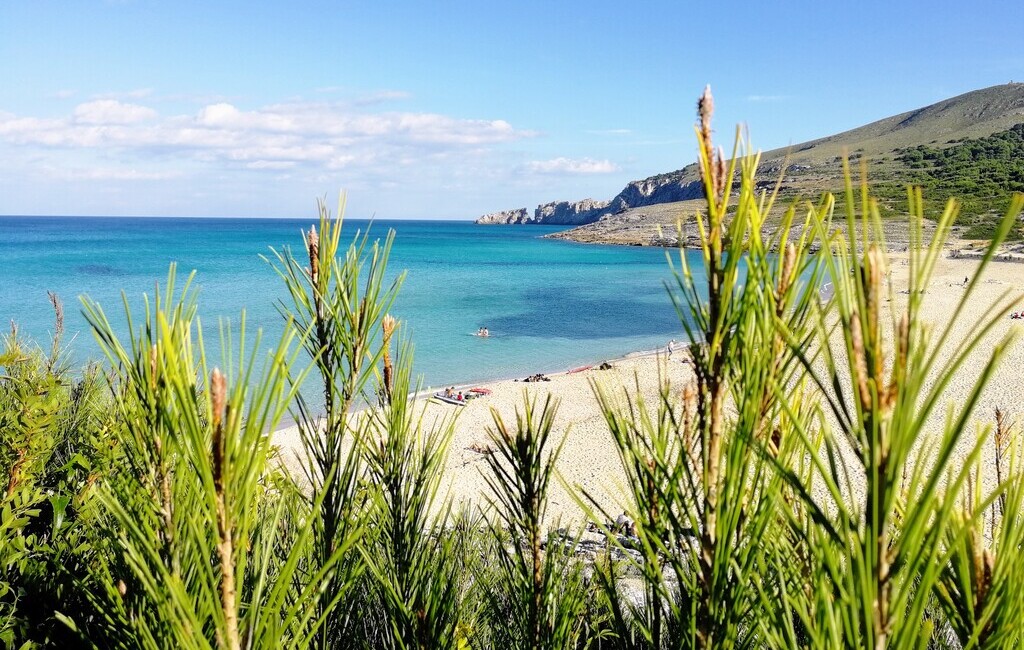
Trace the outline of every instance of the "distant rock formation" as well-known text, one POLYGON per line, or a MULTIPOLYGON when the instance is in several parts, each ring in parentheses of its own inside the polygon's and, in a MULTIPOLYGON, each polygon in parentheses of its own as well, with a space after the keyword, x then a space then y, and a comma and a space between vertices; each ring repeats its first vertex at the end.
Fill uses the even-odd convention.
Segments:
POLYGON ((567 225, 581 225, 594 222, 603 215, 609 213, 607 209, 609 201, 597 201, 590 198, 575 202, 563 201, 552 202, 538 206, 532 214, 528 213, 526 208, 502 211, 481 216, 476 220, 476 224, 544 224, 567 225))
POLYGON ((544 224, 571 225, 580 225, 594 222, 599 219, 601 215, 607 213, 608 201, 597 201, 589 198, 581 201, 572 202, 566 201, 560 201, 552 202, 538 206, 534 213, 533 223, 544 224))
POLYGON ((689 168, 631 182, 610 201, 600 201, 588 198, 580 201, 555 201, 538 206, 531 217, 525 208, 498 212, 482 216, 475 221, 479 224, 540 224, 577 226, 593 223, 604 217, 637 207, 694 199, 702 197, 703 187, 693 170, 689 168))
POLYGON ((480 224, 515 224, 532 223, 532 218, 528 213, 526 207, 522 208, 497 212, 484 215, 478 218, 475 223, 480 224))
POLYGON ((608 211, 617 213, 632 208, 701 198, 703 194, 703 186, 701 180, 693 178, 692 170, 688 168, 640 180, 630 182, 610 203, 610 207, 608 211))

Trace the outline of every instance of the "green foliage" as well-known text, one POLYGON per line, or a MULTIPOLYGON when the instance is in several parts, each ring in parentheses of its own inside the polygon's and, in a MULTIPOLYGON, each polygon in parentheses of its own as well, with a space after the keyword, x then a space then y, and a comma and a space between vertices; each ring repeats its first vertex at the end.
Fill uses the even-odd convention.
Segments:
POLYGON ((363 534, 372 490, 361 480, 364 464, 359 432, 350 420, 350 411, 358 402, 373 403, 366 391, 387 348, 374 339, 401 284, 401 275, 388 285, 384 277, 394 233, 383 244, 359 233, 345 252, 340 252, 342 203, 337 221, 333 220, 323 201, 319 201, 319 235, 315 227, 304 235, 305 258, 296 259, 289 248, 273 252, 271 263, 288 290, 292 304, 281 303, 279 311, 301 343, 317 373, 324 400, 322 410, 311 408, 298 393, 295 399, 297 424, 306 454, 304 470, 314 517, 314 565, 329 573, 325 589, 331 599, 320 602, 318 618, 325 623, 313 643, 318 647, 330 647, 352 641, 367 616, 361 598, 345 598, 350 588, 366 595, 374 588, 361 579, 366 566, 354 543, 363 534))
POLYGON ((94 535, 96 520, 102 516, 93 499, 96 482, 117 459, 118 451, 107 440, 109 394, 96 366, 91 366, 75 378, 66 371, 62 356, 63 310, 58 297, 50 295, 56 313, 55 334, 48 352, 19 337, 14 328, 0 352, 0 475, 3 500, 0 512, 0 640, 7 647, 28 643, 68 643, 74 637, 60 617, 73 613, 88 628, 100 615, 89 606, 87 593, 93 583, 89 569, 103 548, 94 535))
POLYGON ((1020 588, 1024 575, 1024 556, 1019 552, 1024 546, 1024 479, 1020 472, 1021 448, 1019 439, 998 409, 993 440, 995 449, 997 489, 993 494, 982 496, 978 480, 970 484, 962 500, 962 508, 954 513, 954 524, 947 533, 944 545, 949 557, 935 589, 949 626, 963 648, 1018 648, 1024 636, 1020 623, 1024 614, 1024 593, 1020 588))
MULTIPOLYGON (((365 436, 368 476, 376 487, 369 517, 370 536, 361 547, 366 564, 376 580, 377 611, 384 615, 377 625, 381 635, 373 646, 384 648, 458 648, 456 629, 460 621, 461 565, 456 547, 460 539, 444 531, 450 509, 438 503, 438 490, 452 429, 450 422, 424 432, 422 413, 417 417, 413 411, 413 403, 403 396, 410 395, 411 347, 400 346, 396 373, 377 392, 384 397, 382 407, 367 417, 369 424, 365 436), (431 514, 436 505, 439 514, 431 514)), ((384 339, 386 345, 392 331, 386 327, 384 339)))
MULTIPOLYGON (((919 317, 924 291, 957 211, 951 202, 938 224, 936 238, 926 248, 921 241, 922 210, 919 193, 911 203, 910 290, 903 313, 884 314, 886 262, 882 249, 880 216, 865 184, 857 193, 849 183, 846 194, 847 238, 831 240, 833 254, 824 258, 835 289, 834 316, 821 314, 814 348, 823 354, 818 368, 806 354, 807 341, 786 333, 813 378, 836 429, 817 413, 791 419, 791 434, 799 437, 816 463, 806 477, 786 474, 815 525, 808 543, 791 550, 798 556, 810 550, 806 576, 791 576, 791 602, 813 647, 835 647, 835 643, 866 648, 920 648, 929 638, 928 626, 919 629, 945 563, 944 532, 954 531, 953 506, 980 455, 981 440, 971 446, 965 466, 953 462, 953 452, 971 427, 970 414, 991 372, 1014 335, 1008 335, 991 351, 990 360, 976 380, 967 402, 948 414, 945 427, 927 440, 921 425, 938 406, 943 391, 987 332, 1004 317, 1011 303, 1006 296, 976 325, 976 336, 955 344, 949 358, 936 353, 950 340, 956 318, 934 333, 919 317), (832 344, 832 322, 839 329, 841 345, 832 344), (821 485, 820 494, 813 494, 808 485, 821 485), (891 334, 883 334, 884 323, 891 323, 891 334)), ((970 301, 980 274, 1021 209, 1018 198, 961 301, 970 301)))
MULTIPOLYGON (((1013 192, 1024 192, 1024 122, 1007 130, 982 138, 962 141, 947 147, 939 148, 923 145, 898 151, 897 159, 905 164, 908 168, 922 171, 914 178, 925 184, 928 189, 938 189, 943 196, 1005 196, 1013 192)), ((932 200, 940 200, 939 196, 932 195, 932 200)))
MULTIPOLYGON (((711 141, 711 97, 701 98, 698 137, 707 208, 697 216, 703 277, 681 255, 669 292, 689 338, 694 381, 686 387, 663 385, 655 400, 595 382, 593 389, 619 453, 625 481, 625 524, 603 525, 607 546, 591 561, 578 556, 579 537, 545 516, 560 450, 556 402, 524 398, 513 425, 495 411, 485 475, 492 497, 487 512, 455 512, 440 488, 454 421, 427 422, 413 397, 412 348, 389 313, 402 280, 386 275, 393 233, 380 243, 363 233, 343 248, 340 225, 320 203, 320 223, 303 236, 303 255, 273 251, 270 262, 288 289, 285 334, 267 355, 246 348, 245 328, 236 342, 221 328, 221 369, 210 367, 192 283, 177 289, 174 269, 137 321, 125 300, 130 336, 120 341, 100 306, 84 299, 85 314, 109 362, 73 376, 63 365, 60 302, 53 296, 57 333, 48 349, 34 348, 12 332, 0 355, 0 641, 5 647, 366 648, 1012 648, 1024 637, 1024 472, 1018 431, 997 412, 995 434, 970 438, 973 408, 1013 334, 994 347, 966 402, 952 409, 937 434, 922 429, 950 381, 1019 296, 1005 295, 976 326, 976 337, 952 341, 954 321, 936 330, 921 321, 921 298, 958 211, 953 201, 938 215, 934 241, 921 241, 928 208, 919 189, 911 192, 910 293, 898 303, 887 291, 881 203, 848 179, 841 200, 846 236, 833 233, 834 196, 789 208, 772 237, 761 233, 778 194, 757 193, 757 157, 715 154, 711 141), (299 476, 286 472, 268 435, 291 408, 304 445, 299 476), (984 493, 979 458, 989 440, 995 445, 995 489, 984 493), (323 402, 310 405, 298 393, 308 374, 316 379, 323 402), (954 463, 954 449, 967 446, 967 461, 954 463)), ((1013 182, 1023 129, 988 138, 902 152, 905 164, 938 183, 961 177, 972 192, 1013 182)), ((961 300, 970 301, 997 246, 1014 229, 1024 198, 1018 194, 992 232, 993 242, 961 300)), ((598 522, 615 519, 584 493, 577 497, 598 522)))
POLYGON ((500 413, 492 410, 494 426, 489 432, 496 451, 486 457, 489 473, 484 476, 491 491, 497 519, 491 526, 497 570, 491 573, 485 586, 487 615, 491 631, 490 647, 511 647, 545 650, 571 647, 577 643, 585 603, 580 563, 573 559, 575 540, 560 533, 553 534, 545 541, 544 519, 547 506, 547 493, 562 444, 552 447, 552 432, 558 404, 549 397, 538 411, 536 401, 525 395, 522 410, 517 409, 515 428, 506 424, 500 413))
POLYGON ((97 497, 109 515, 106 532, 122 553, 120 559, 104 567, 103 593, 109 624, 120 629, 124 643, 138 647, 239 648, 255 639, 269 647, 303 647, 322 624, 314 615, 328 571, 299 572, 312 540, 312 519, 307 512, 286 518, 286 507, 296 505, 273 463, 267 431, 274 429, 295 395, 287 380, 294 358, 289 331, 257 370, 258 353, 246 353, 243 316, 236 366, 233 342, 222 332, 223 356, 227 372, 208 368, 203 335, 189 281, 177 295, 173 265, 163 295, 145 303, 145 315, 137 329, 130 310, 125 308, 131 334, 127 347, 116 337, 101 307, 84 300, 86 316, 116 372, 118 426, 112 435, 124 445, 122 465, 111 470, 97 497))
POLYGON ((775 423, 783 413, 774 386, 799 382, 801 369, 780 333, 783 326, 804 337, 811 327, 819 261, 808 254, 813 235, 810 219, 801 232, 792 232, 795 210, 788 211, 774 240, 761 240, 762 225, 774 198, 755 195, 756 158, 731 156, 741 176, 737 205, 729 206, 734 173, 710 142, 710 94, 700 101, 701 123, 698 133, 708 212, 697 217, 706 286, 698 287, 684 255, 671 293, 690 341, 695 383, 685 388, 682 405, 674 400, 669 386, 663 387, 658 404, 650 406, 626 393, 619 402, 600 385, 594 387, 618 447, 633 503, 641 559, 633 567, 643 577, 646 595, 641 605, 622 609, 614 575, 603 574, 603 581, 614 594, 611 602, 619 635, 642 647, 730 648, 757 645, 762 639, 751 613, 762 607, 762 579, 772 546, 765 541, 781 533, 777 505, 780 480, 772 467, 781 450, 775 423))
MULTIPOLYGON (((1018 124, 1009 129, 982 138, 956 140, 943 147, 923 145, 896 150, 896 160, 903 166, 894 173, 896 181, 877 185, 874 189, 888 211, 905 200, 905 185, 910 184, 923 188, 928 200, 923 203, 923 214, 930 219, 939 219, 948 201, 955 197, 960 205, 961 219, 969 226, 963 236, 970 239, 993 239, 998 228, 1000 214, 1005 212, 1013 193, 1024 192, 1024 124, 1018 124)), ((1013 240, 1024 238, 1024 226, 1017 224, 1007 233, 1006 238, 1013 240)))

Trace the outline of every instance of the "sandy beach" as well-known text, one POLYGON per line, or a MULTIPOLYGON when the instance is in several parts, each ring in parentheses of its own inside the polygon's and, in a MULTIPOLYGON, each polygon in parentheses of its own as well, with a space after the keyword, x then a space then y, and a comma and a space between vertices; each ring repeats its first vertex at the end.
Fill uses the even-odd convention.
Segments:
MULTIPOLYGON (((668 379, 677 394, 693 375, 681 351, 668 358, 663 350, 653 354, 638 355, 610 361, 611 369, 600 370, 595 367, 582 371, 549 375, 550 382, 501 381, 483 385, 492 392, 461 407, 424 399, 417 402, 425 411, 426 426, 456 414, 457 418, 442 486, 458 505, 486 504, 487 486, 480 472, 486 469, 485 457, 475 449, 489 444, 488 428, 492 426, 492 408, 508 422, 515 422, 515 409, 523 404, 524 394, 541 402, 550 395, 560 402, 556 424, 557 435, 566 437, 557 467, 562 479, 551 490, 548 519, 579 520, 582 513, 576 500, 563 486, 585 490, 611 512, 622 511, 622 474, 618 454, 594 396, 592 382, 599 382, 610 389, 638 393, 652 402, 657 394, 660 375, 668 379)), ((999 262, 991 264, 969 305, 957 315, 956 306, 966 289, 963 279, 975 276, 978 261, 944 256, 938 261, 924 301, 924 319, 938 326, 956 317, 954 333, 942 355, 947 355, 962 341, 976 334, 978 321, 988 308, 1009 290, 1017 299, 1014 310, 1024 310, 1024 264, 999 262)), ((1024 424, 1024 386, 1021 379, 1024 366, 1024 340, 1015 341, 984 392, 973 416, 979 425, 992 425, 996 406, 1002 408, 1019 426, 1024 424)), ((945 403, 963 403, 997 342, 1013 328, 1024 329, 1024 320, 1003 319, 982 341, 964 369, 959 372, 945 393, 945 403)), ((909 271, 907 253, 890 253, 890 275, 895 305, 898 309, 906 301, 909 271)), ((296 427, 287 427, 275 433, 275 441, 287 459, 301 449, 296 427)), ((939 430, 947 413, 944 405, 921 425, 928 431, 939 430)), ((959 449, 961 457, 967 453, 974 436, 966 436, 959 449)), ((985 464, 992 465, 992 445, 985 445, 985 464)))

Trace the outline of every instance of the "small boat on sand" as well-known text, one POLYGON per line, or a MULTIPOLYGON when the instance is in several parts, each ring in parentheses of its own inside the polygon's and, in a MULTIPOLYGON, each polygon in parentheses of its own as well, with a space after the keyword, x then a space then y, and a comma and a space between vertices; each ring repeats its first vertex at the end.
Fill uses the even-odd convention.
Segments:
POLYGON ((482 395, 491 395, 491 389, 480 387, 474 387, 470 388, 468 392, 472 393, 476 393, 482 395))
POLYGON ((466 404, 465 399, 461 400, 455 397, 451 397, 447 396, 442 392, 438 392, 433 394, 433 398, 441 401, 447 403, 460 406, 465 406, 466 404))
POLYGON ((571 369, 566 372, 566 374, 575 374, 592 368, 591 364, 590 365, 582 366, 577 368, 571 369))

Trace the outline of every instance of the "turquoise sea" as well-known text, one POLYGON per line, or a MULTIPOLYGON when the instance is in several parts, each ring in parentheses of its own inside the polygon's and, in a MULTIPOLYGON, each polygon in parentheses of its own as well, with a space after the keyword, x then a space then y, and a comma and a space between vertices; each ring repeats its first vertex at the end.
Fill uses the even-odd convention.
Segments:
MULTIPOLYGON (((384 238, 390 228, 397 232, 389 272, 407 271, 407 278, 393 311, 415 343, 415 371, 425 386, 466 383, 555 372, 663 345, 684 335, 664 285, 671 277, 663 249, 585 245, 539 238, 558 227, 532 226, 479 226, 465 221, 344 221, 349 234, 369 228, 372 237, 384 238), (471 335, 485 325, 493 335, 488 340, 471 335)), ((45 343, 54 324, 46 291, 54 291, 64 300, 74 364, 101 356, 80 312, 79 296, 86 295, 99 302, 123 334, 126 330, 120 294, 124 290, 134 311, 142 312, 142 296, 165 282, 169 264, 177 261, 180 281, 193 269, 200 289, 200 310, 208 349, 216 350, 218 319, 229 319, 236 331, 240 312, 245 309, 248 329, 263 328, 265 341, 276 341, 283 324, 274 304, 286 296, 280 280, 260 255, 288 244, 301 252, 300 230, 309 227, 311 221, 273 219, 47 217, 0 217, 0 322, 17 321, 21 332, 45 343)))

